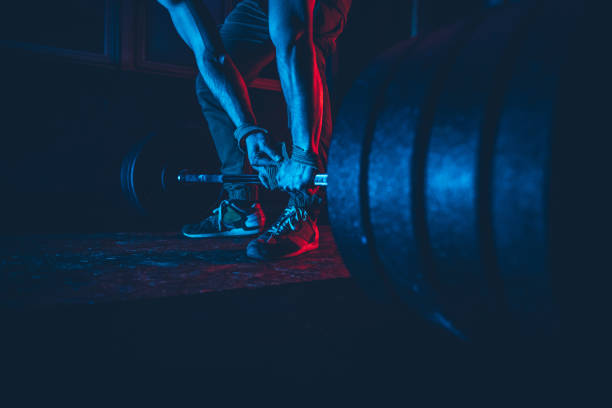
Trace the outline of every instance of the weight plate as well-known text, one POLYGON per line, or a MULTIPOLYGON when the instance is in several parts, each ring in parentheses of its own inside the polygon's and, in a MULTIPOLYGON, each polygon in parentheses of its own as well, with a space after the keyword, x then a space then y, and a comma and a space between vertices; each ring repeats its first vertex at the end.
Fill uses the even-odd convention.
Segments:
MULTIPOLYGON (((552 291, 553 272, 551 268, 550 227, 550 186, 551 146, 560 75, 567 57, 567 46, 573 33, 580 5, 563 2, 547 2, 540 12, 540 17, 529 33, 513 64, 512 75, 507 85, 507 92, 501 101, 501 112, 493 154, 491 194, 493 237, 500 278, 503 283, 503 295, 507 299, 508 311, 519 332, 528 333, 535 337, 554 333, 559 329, 560 317, 552 291)), ((565 233, 561 227, 560 234, 565 233)))
POLYGON ((462 40, 473 31, 476 21, 464 21, 439 32, 416 43, 401 63, 385 92, 384 103, 377 117, 370 149, 368 167, 368 196, 371 222, 376 250, 395 289, 403 302, 418 310, 422 316, 458 334, 440 308, 438 296, 431 287, 436 285, 428 274, 428 266, 423 258, 422 237, 423 229, 413 217, 415 203, 422 201, 422 188, 413 186, 416 178, 423 173, 418 169, 424 161, 424 139, 429 128, 421 130, 421 124, 426 122, 434 106, 437 87, 452 60, 453 49, 457 48, 462 40), (420 197, 415 202, 415 193, 420 197), (412 171, 416 165, 417 172, 412 171))
POLYGON ((204 173, 219 173, 219 165, 212 142, 202 129, 179 129, 163 129, 149 134, 131 150, 122 163, 121 176, 121 184, 125 195, 139 214, 152 217, 160 222, 169 223, 178 227, 184 222, 195 222, 205 216, 220 197, 221 185, 178 185, 176 178, 179 171, 185 168, 204 173))
POLYGON ((482 132, 484 123, 490 113, 489 98, 500 86, 498 74, 503 67, 513 39, 520 34, 524 19, 529 9, 517 6, 499 8, 490 13, 467 40, 456 57, 448 73, 437 101, 427 147, 424 180, 424 204, 429 254, 432 268, 448 318, 471 338, 483 335, 482 331, 491 332, 504 305, 498 294, 494 269, 482 240, 489 238, 484 235, 482 215, 488 214, 488 209, 481 206, 481 198, 488 186, 481 182, 487 170, 482 164, 489 160, 490 153, 484 147, 492 143, 485 138, 494 136, 482 132))
POLYGON ((366 174, 362 172, 362 163, 364 159, 363 145, 371 136, 373 120, 382 94, 383 87, 396 64, 414 44, 410 41, 396 46, 375 61, 358 79, 345 97, 335 124, 329 155, 328 170, 328 187, 327 191, 329 216, 335 239, 345 262, 352 276, 369 292, 372 297, 382 302, 389 302, 394 295, 373 246, 367 204, 364 198, 367 194, 366 174))

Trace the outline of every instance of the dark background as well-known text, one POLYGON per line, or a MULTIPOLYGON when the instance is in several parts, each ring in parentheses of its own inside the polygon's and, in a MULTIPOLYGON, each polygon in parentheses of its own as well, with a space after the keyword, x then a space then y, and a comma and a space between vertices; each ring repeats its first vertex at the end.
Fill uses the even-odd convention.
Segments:
MULTIPOLYGON (((71 0, 60 2, 10 2, 4 5, 0 21, 0 46, 2 54, 2 141, 0 173, 5 218, 1 229, 5 231, 113 231, 175 229, 182 220, 166 222, 158 217, 144 217, 133 209, 121 191, 119 175, 122 159, 137 142, 152 132, 161 132, 167 146, 201 152, 202 167, 215 169, 218 164, 207 129, 194 94, 194 63, 190 52, 177 35, 165 10, 152 0, 106 1, 71 0)), ((340 37, 337 54, 330 57, 329 80, 335 109, 355 77, 372 58, 395 43, 426 32, 499 2, 480 0, 422 0, 417 3, 407 0, 354 0, 344 34, 340 37)), ((261 123, 280 132, 286 132, 285 108, 279 92, 260 80, 251 87, 254 107, 261 123)), ((219 23, 232 6, 230 0, 205 0, 219 23)), ((275 209, 282 205, 282 197, 273 194, 262 197, 275 209)), ((274 77, 272 66, 264 75, 274 77)))

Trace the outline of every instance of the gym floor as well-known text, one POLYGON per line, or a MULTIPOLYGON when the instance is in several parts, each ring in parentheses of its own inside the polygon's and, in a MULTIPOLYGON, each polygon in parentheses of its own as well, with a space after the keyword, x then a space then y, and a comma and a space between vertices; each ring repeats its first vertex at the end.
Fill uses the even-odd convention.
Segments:
POLYGON ((204 240, 188 239, 177 233, 109 233, 81 235, 73 234, 25 234, 2 238, 2 267, 0 296, 3 306, 33 307, 69 304, 88 304, 149 299, 249 288, 254 288, 332 279, 344 279, 349 277, 336 248, 329 226, 323 226, 319 250, 296 259, 263 263, 246 257, 245 248, 251 237, 204 240))
MULTIPOLYGON (((161 390, 180 389, 183 398, 241 398, 254 392, 268 396, 288 393, 293 405, 304 396, 334 395, 344 401, 360 401, 368 393, 376 402, 387 396, 446 398, 451 389, 469 394, 473 387, 502 385, 497 376, 488 377, 495 365, 482 354, 396 305, 374 304, 350 278, 338 253, 329 226, 321 226, 321 249, 295 259, 260 264, 245 257, 244 248, 249 238, 191 240, 169 233, 25 234, 2 237, 0 279, 3 319, 3 367, 19 387, 48 387, 55 392, 70 387, 68 394, 105 387, 104 396, 131 395, 152 398, 151 385, 158 384, 161 390), (148 389, 146 396, 135 391, 139 385, 148 389)), ((176 402, 177 394, 173 391, 169 401, 176 402)))
POLYGON ((387 381, 398 373, 405 373, 398 380, 423 381, 454 354, 454 361, 461 357, 462 344, 409 314, 371 303, 350 279, 335 246, 329 227, 322 226, 320 249, 296 259, 262 263, 245 258, 244 248, 249 238, 190 240, 171 233, 25 234, 2 237, 1 250, 0 288, 4 317, 4 366, 20 384, 72 383, 86 378, 95 382, 105 379, 134 382, 144 378, 157 379, 183 374, 192 379, 206 379, 200 389, 224 387, 273 386, 322 387, 356 382, 387 381))

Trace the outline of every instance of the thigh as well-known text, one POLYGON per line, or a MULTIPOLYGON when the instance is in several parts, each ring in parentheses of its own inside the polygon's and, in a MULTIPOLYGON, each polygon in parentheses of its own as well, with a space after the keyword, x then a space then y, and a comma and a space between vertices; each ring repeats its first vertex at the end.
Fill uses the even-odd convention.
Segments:
POLYGON ((274 60, 274 48, 269 35, 267 11, 261 1, 251 0, 244 0, 239 2, 226 18, 220 29, 221 38, 227 51, 243 76, 247 84, 257 77, 261 70, 274 60))

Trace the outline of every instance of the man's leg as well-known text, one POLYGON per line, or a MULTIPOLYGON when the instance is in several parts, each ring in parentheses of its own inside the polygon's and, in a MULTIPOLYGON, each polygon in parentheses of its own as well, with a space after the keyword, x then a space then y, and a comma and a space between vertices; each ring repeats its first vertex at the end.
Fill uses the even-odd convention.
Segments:
MULTIPOLYGON (((271 35, 277 51, 277 62, 284 94, 287 102, 293 143, 293 157, 297 148, 304 150, 310 149, 318 172, 325 172, 327 160, 327 153, 332 132, 330 99, 325 80, 325 51, 331 52, 335 44, 335 39, 342 30, 346 15, 322 6, 317 7, 317 12, 327 13, 317 20, 325 23, 320 26, 311 27, 313 23, 311 2, 299 0, 293 1, 270 0, 270 25, 271 35), (313 32, 317 33, 317 42, 315 46, 313 32)), ((290 193, 290 199, 286 210, 272 227, 250 243, 247 248, 247 256, 263 260, 295 256, 318 247, 318 230, 316 222, 324 193, 323 189, 308 187, 290 193)))
MULTIPOLYGON (((352 1, 348 0, 325 0, 316 2, 313 14, 313 28, 317 65, 321 81, 323 97, 322 116, 320 135, 318 145, 318 173, 327 173, 327 162, 333 127, 331 105, 326 76, 326 60, 336 49, 336 40, 345 27, 347 17, 352 1)), ((307 191, 311 195, 316 195, 315 203, 324 202, 326 193, 326 188, 316 187, 307 191)), ((318 208, 314 208, 315 218, 318 214, 318 208)), ((294 192, 290 201, 296 201, 294 192)))
MULTIPOLYGON (((220 30, 220 35, 225 48, 244 79, 247 85, 258 75, 262 68, 271 63, 274 57, 274 50, 268 32, 267 15, 254 0, 245 0, 237 5, 226 19, 220 30)), ((235 184, 228 184, 224 186, 229 201, 222 201, 212 215, 199 223, 187 225, 183 229, 183 233, 190 237, 207 237, 225 235, 242 235, 258 232, 263 226, 265 219, 259 205, 254 203, 257 199, 257 190, 255 185, 235 184)), ((196 94, 214 142, 221 164, 221 173, 226 174, 240 174, 246 171, 246 154, 241 151, 234 136, 235 125, 205 82, 200 74, 196 80, 196 94)))
MULTIPOLYGON (((274 49, 269 37, 267 16, 258 3, 252 0, 246 0, 239 3, 228 16, 220 30, 220 34, 225 47, 248 85, 256 77, 263 67, 271 63, 274 57, 274 49)), ((239 149, 234 136, 235 125, 206 85, 202 77, 198 75, 196 82, 196 94, 209 127, 221 164, 221 173, 226 174, 240 174, 244 172, 246 165, 245 154, 239 149)), ((256 200, 256 188, 251 186, 235 184, 225 186, 229 199, 248 200, 252 201, 256 200)))

